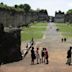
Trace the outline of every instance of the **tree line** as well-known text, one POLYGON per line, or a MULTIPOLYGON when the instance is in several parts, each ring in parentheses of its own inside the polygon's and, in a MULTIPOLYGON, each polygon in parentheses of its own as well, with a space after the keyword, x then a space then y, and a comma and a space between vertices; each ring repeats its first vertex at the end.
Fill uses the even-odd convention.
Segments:
MULTIPOLYGON (((7 5, 2 2, 0 4, 0 9, 2 9, 13 10, 17 12, 24 12, 26 13, 34 10, 31 9, 31 6, 28 4, 23 4, 17 5, 17 4, 13 6, 12 7, 7 5)), ((47 14, 47 10, 46 9, 43 9, 39 10, 35 10, 40 13, 44 13, 47 14)))

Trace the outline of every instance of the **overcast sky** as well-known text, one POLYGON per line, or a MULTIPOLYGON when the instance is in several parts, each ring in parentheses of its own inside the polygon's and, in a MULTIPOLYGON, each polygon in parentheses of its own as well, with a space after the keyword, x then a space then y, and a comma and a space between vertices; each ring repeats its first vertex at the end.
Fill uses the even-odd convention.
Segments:
POLYGON ((19 4, 17 5, 21 4, 25 4, 26 3, 30 5, 32 9, 36 10, 37 8, 42 9, 47 9, 49 15, 54 16, 55 15, 55 11, 56 11, 60 10, 65 12, 69 9, 72 9, 72 0, 0 0, 0 2, 2 2, 10 6, 12 6, 16 4, 19 4))

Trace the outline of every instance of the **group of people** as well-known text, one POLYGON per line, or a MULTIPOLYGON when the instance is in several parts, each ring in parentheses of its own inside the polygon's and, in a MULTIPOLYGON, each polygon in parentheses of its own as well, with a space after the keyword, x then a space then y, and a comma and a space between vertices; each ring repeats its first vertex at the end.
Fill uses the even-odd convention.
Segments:
MULTIPOLYGON (((35 64, 35 60, 37 64, 42 63, 48 64, 49 62, 48 57, 49 59, 48 50, 46 48, 42 48, 41 52, 38 47, 37 49, 36 47, 36 51, 33 46, 31 49, 31 64, 35 64)), ((72 48, 71 46, 67 52, 67 60, 66 64, 71 65, 71 58, 72 50, 71 52, 72 48)))
POLYGON ((40 52, 39 48, 36 48, 36 50, 34 50, 34 47, 32 47, 32 49, 31 49, 31 64, 35 64, 35 59, 38 65, 39 63, 45 63, 45 64, 48 64, 49 63, 48 58, 49 56, 48 56, 48 50, 46 48, 42 48, 41 52, 40 52), (40 54, 41 53, 41 54, 40 54))
POLYGON ((67 39, 66 38, 62 38, 61 40, 62 42, 66 42, 67 39))

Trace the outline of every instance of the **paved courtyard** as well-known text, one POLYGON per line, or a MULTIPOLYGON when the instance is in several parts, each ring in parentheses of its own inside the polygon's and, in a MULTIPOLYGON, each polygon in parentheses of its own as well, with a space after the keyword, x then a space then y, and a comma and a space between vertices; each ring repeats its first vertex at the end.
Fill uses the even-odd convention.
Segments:
MULTIPOLYGON (((30 60, 31 62, 30 53, 29 51, 28 55, 24 58, 26 59, 21 60, 21 61, 8 64, 2 65, 0 68, 0 72, 72 72, 72 66, 70 66, 66 65, 66 54, 68 49, 71 44, 72 43, 67 42, 63 42, 62 44, 61 40, 62 36, 61 33, 60 33, 56 31, 56 27, 54 23, 48 23, 48 26, 46 32, 45 31, 43 39, 40 40, 36 42, 36 43, 35 47, 39 47, 40 49, 40 50, 44 47, 48 48, 49 56, 49 64, 48 65, 44 64, 40 63, 42 64, 39 64, 31 65, 30 60)), ((24 48, 24 44, 22 41, 22 50, 24 48)))

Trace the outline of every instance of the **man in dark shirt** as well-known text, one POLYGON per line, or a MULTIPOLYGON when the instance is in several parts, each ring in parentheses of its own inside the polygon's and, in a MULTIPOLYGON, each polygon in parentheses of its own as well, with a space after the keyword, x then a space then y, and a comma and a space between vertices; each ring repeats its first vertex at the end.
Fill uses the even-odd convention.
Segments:
POLYGON ((36 59, 34 48, 35 47, 32 47, 31 54, 31 64, 34 64, 34 60, 36 59))
POLYGON ((72 47, 71 46, 67 53, 67 63, 66 64, 70 65, 71 63, 71 51, 72 47))

